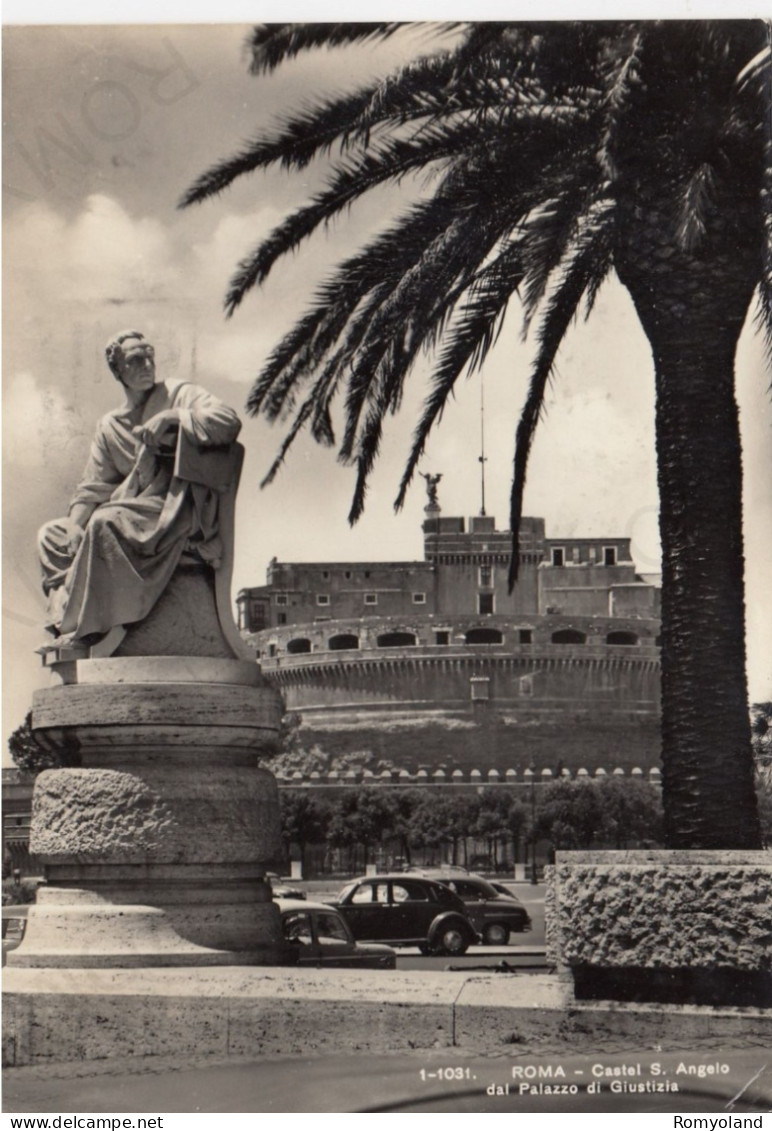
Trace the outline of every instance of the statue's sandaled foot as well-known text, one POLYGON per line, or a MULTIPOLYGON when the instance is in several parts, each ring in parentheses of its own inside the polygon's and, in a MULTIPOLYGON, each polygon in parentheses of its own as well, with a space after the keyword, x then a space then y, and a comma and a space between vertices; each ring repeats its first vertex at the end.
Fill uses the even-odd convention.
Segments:
POLYGON ((55 641, 45 644, 35 651, 43 657, 43 661, 46 666, 52 663, 67 660, 88 658, 90 650, 89 645, 82 640, 69 634, 60 636, 55 641))
POLYGON ((58 635, 55 640, 45 644, 36 650, 43 658, 43 662, 47 665, 61 661, 110 656, 122 641, 126 632, 125 626, 115 626, 106 633, 90 633, 79 637, 74 633, 58 635))

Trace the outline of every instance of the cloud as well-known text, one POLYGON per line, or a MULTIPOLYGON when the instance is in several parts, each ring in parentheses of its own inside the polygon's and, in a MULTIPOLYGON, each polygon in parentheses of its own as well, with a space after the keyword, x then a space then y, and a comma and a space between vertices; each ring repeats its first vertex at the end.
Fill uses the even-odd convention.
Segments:
MULTIPOLYGON (((242 384, 250 382, 283 329, 288 329, 301 306, 291 281, 250 297, 237 318, 226 322, 221 305, 230 276, 239 260, 280 219, 280 211, 267 207, 241 215, 225 214, 208 237, 192 245, 182 237, 185 226, 174 216, 166 227, 156 219, 132 216, 121 203, 104 194, 91 194, 80 213, 68 222, 45 203, 32 203, 8 219, 6 243, 8 309, 14 324, 6 340, 6 366, 12 371, 38 373, 39 391, 47 382, 61 391, 61 401, 74 411, 84 399, 88 401, 91 420, 114 401, 114 385, 105 368, 101 352, 105 341, 118 327, 133 325, 155 339, 162 371, 170 374, 188 366, 194 342, 202 373, 242 384)), ((14 446, 14 457, 20 453, 21 443, 14 446)))
POLYGON ((20 211, 9 227, 7 251, 12 267, 12 282, 40 311, 45 301, 48 311, 77 302, 102 302, 108 299, 125 299, 137 296, 145 298, 164 291, 176 277, 170 242, 160 223, 150 219, 132 219, 116 200, 101 194, 93 194, 87 198, 84 208, 73 222, 66 223, 45 204, 36 203, 20 211))

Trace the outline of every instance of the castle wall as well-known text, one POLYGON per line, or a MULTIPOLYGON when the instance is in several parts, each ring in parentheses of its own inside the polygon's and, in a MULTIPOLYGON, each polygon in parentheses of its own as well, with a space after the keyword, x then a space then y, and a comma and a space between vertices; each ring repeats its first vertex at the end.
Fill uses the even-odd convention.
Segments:
POLYGON ((411 615, 359 617, 276 627, 248 636, 267 674, 277 666, 286 667, 310 662, 292 655, 291 641, 299 639, 308 640, 312 654, 335 651, 334 642, 341 637, 351 637, 357 651, 382 650, 394 642, 388 639, 398 633, 412 637, 405 657, 417 657, 416 648, 428 649, 427 655, 441 659, 453 649, 479 656, 494 653, 510 657, 533 657, 537 648, 555 649, 554 658, 602 659, 607 658, 658 660, 657 638, 659 633, 659 621, 650 618, 523 614, 515 617, 438 614, 420 615, 415 612, 411 615), (479 635, 496 637, 489 645, 478 640, 470 652, 470 642, 479 635), (628 646, 611 643, 620 632, 631 639, 628 646), (565 634, 582 639, 558 642, 565 634))
POLYGON ((523 518, 519 535, 519 577, 512 594, 507 593, 512 534, 496 530, 493 517, 447 518, 432 504, 423 525, 425 562, 270 564, 267 587, 240 592, 241 626, 261 629, 248 634, 266 677, 280 689, 288 710, 301 714, 304 746, 315 743, 333 755, 366 750, 370 759, 410 767, 425 765, 507 770, 535 759, 546 769, 562 758, 576 772, 582 768, 653 766, 659 761, 659 590, 636 575, 628 538, 546 539, 543 518, 523 518), (253 598, 266 602, 262 621, 250 623, 244 611, 253 598))
POLYGON ((538 569, 539 597, 539 612, 555 615, 575 615, 589 617, 611 617, 620 616, 654 618, 659 617, 659 589, 637 579, 632 563, 620 562, 612 567, 587 563, 569 563, 559 568, 544 562, 538 569))
POLYGON ((424 562, 353 562, 270 563, 266 585, 241 590, 237 597, 240 629, 256 633, 268 628, 371 616, 410 616, 416 613, 446 617, 471 616, 518 616, 547 613, 591 617, 621 616, 651 618, 659 615, 659 590, 639 577, 630 556, 630 538, 545 539, 543 519, 523 517, 518 539, 519 575, 512 593, 508 592, 508 573, 512 548, 510 532, 496 530, 493 516, 471 517, 468 531, 463 517, 443 517, 437 508, 427 508, 424 525, 424 562))
POLYGON ((375 563, 347 563, 303 563, 271 564, 268 585, 244 590, 239 594, 240 628, 255 627, 255 606, 263 605, 265 626, 291 625, 359 617, 372 613, 388 616, 418 608, 426 612, 434 612, 436 607, 436 570, 427 562, 375 563))
POLYGON ((424 764, 505 770, 536 757, 547 768, 563 758, 574 772, 581 768, 651 766, 659 760, 659 652, 654 642, 659 623, 634 619, 532 617, 511 618, 375 618, 302 627, 309 650, 300 654, 290 651, 300 627, 268 631, 252 638, 260 648, 263 674, 280 689, 288 710, 301 713, 303 745, 317 744, 332 755, 368 750, 373 761, 386 760, 409 768, 424 764), (497 643, 470 644, 479 631, 498 633, 497 643), (378 640, 399 639, 410 635, 417 643, 378 646, 378 640), (360 646, 337 649, 328 646, 338 639, 360 646), (633 644, 607 643, 620 633, 633 644), (448 637, 444 646, 434 642, 440 630, 448 637), (568 643, 553 642, 567 633, 568 643))
POLYGON ((486 702, 494 711, 517 710, 534 715, 550 711, 580 711, 585 708, 612 713, 657 712, 659 667, 655 660, 642 661, 613 656, 598 656, 580 660, 558 655, 558 647, 538 649, 534 656, 502 656, 484 647, 481 653, 450 653, 446 655, 407 655, 401 650, 387 657, 369 651, 344 660, 332 657, 309 659, 301 657, 290 667, 263 667, 264 674, 282 690, 288 708, 306 713, 339 706, 396 708, 401 710, 438 708, 471 711, 475 703, 486 702))
POLYGON ((479 595, 488 595, 492 597, 491 609, 493 615, 512 615, 532 613, 538 611, 538 593, 537 560, 535 556, 522 556, 518 581, 512 593, 508 593, 508 554, 501 553, 491 564, 483 564, 483 555, 460 556, 450 563, 444 556, 437 567, 437 611, 448 613, 473 615, 481 613, 479 595))

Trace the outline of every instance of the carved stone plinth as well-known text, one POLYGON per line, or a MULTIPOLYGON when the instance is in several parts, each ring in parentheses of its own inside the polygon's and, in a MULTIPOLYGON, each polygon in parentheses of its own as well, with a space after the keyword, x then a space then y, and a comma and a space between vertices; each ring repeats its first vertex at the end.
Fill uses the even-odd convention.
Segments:
POLYGON ((772 1007, 772 853, 761 851, 635 851, 559 852, 549 875, 546 902, 548 956, 560 972, 572 978, 576 998, 772 1007))
POLYGON ((35 784, 30 847, 44 862, 47 881, 31 911, 24 943, 8 957, 11 966, 132 966, 272 963, 286 959, 278 914, 264 873, 280 856, 279 802, 274 776, 258 767, 258 757, 274 749, 282 710, 279 694, 265 684, 255 663, 223 658, 154 656, 74 660, 53 665, 59 685, 35 693, 32 722, 38 740, 60 752, 65 767, 41 773, 35 784))

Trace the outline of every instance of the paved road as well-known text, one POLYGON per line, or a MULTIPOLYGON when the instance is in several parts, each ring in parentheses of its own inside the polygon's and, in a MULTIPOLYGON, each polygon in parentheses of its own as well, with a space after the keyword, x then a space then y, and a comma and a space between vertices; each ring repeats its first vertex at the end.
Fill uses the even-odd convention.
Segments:
MULTIPOLYGON (((543 971, 547 970, 544 948, 530 945, 529 936, 521 937, 529 941, 522 944, 497 947, 470 947, 466 954, 460 957, 451 957, 445 956, 431 957, 422 955, 417 948, 398 948, 397 953, 397 970, 417 970, 476 969, 485 970, 498 968, 505 969, 504 965, 525 970, 531 969, 543 971)), ((521 936, 515 936, 519 940, 521 936)))
POLYGON ((523 1113, 694 1112, 724 1115, 772 1111, 772 1057, 761 1049, 695 1053, 659 1052, 645 1049, 577 1054, 567 1047, 487 1057, 457 1049, 400 1054, 271 1059, 164 1071, 153 1065, 146 1073, 82 1076, 84 1066, 76 1066, 70 1075, 54 1079, 55 1068, 7 1070, 4 1076, 4 1112, 115 1113, 425 1112, 523 1113))

